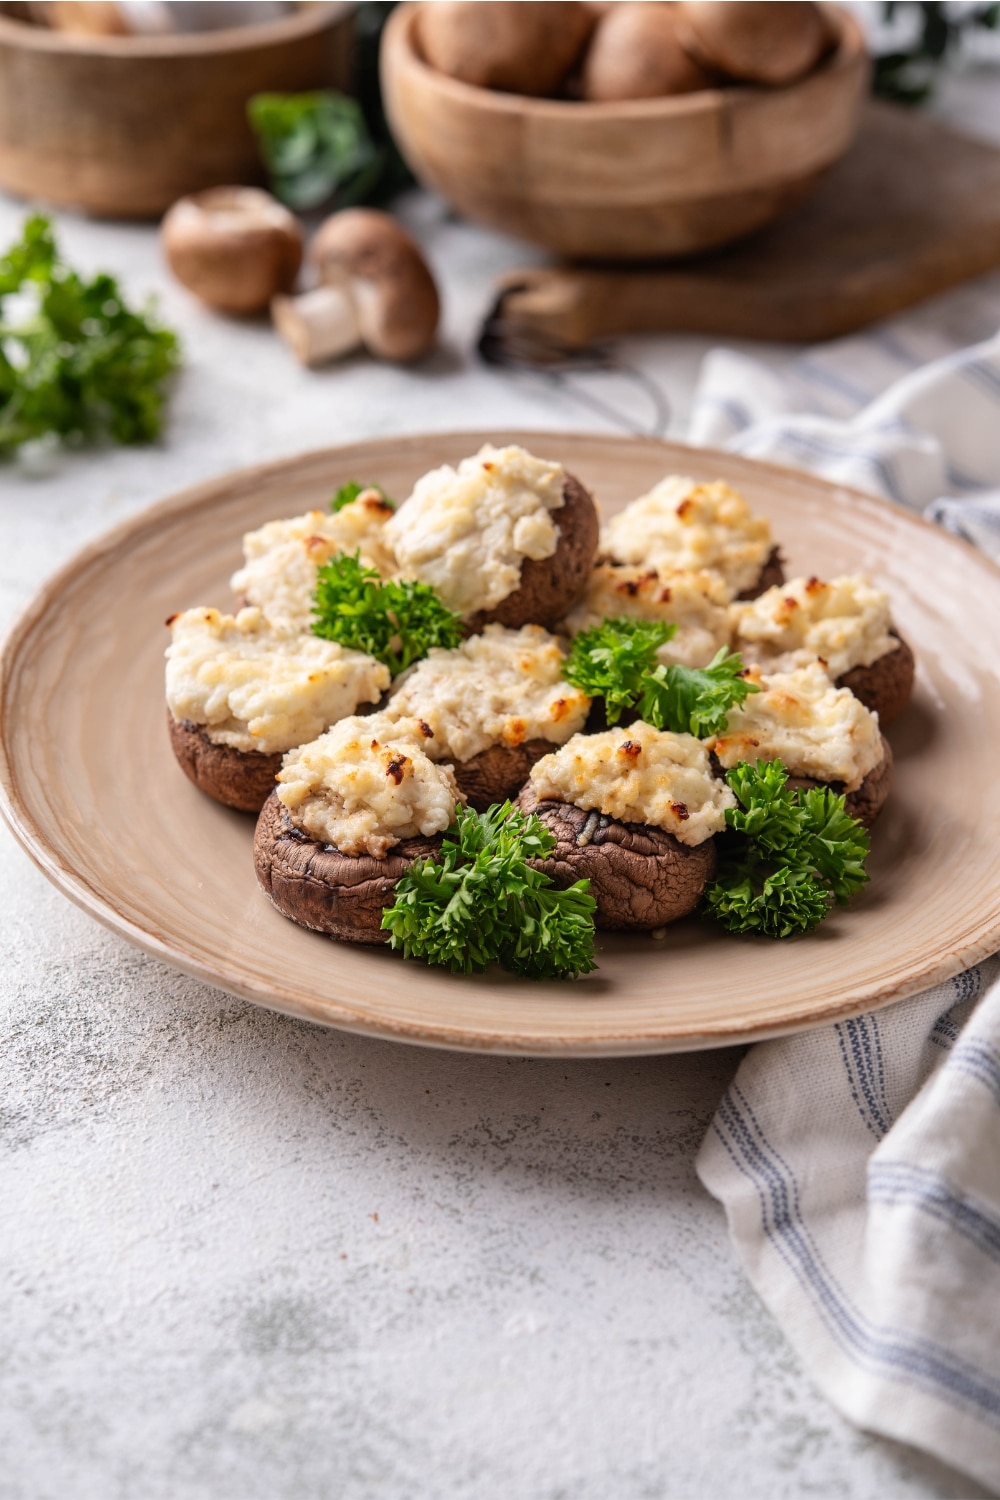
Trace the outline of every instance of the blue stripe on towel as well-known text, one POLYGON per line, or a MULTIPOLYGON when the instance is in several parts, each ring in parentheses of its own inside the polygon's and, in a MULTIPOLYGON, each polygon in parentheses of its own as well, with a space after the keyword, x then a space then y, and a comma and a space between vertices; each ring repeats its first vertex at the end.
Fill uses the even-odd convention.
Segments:
POLYGON ((993 1096, 996 1103, 1000 1106, 1000 1056, 995 1049, 977 1038, 973 1037, 964 1040, 954 1049, 948 1063, 949 1069, 956 1069, 984 1084, 993 1096))
POLYGON ((989 363, 985 361, 973 361, 959 367, 961 374, 982 391, 987 393, 1000 403, 1000 372, 989 363))
POLYGON ((865 1124, 877 1140, 881 1140, 891 1127, 893 1120, 887 1094, 881 1036, 877 1020, 874 1016, 863 1016, 834 1026, 852 1097, 865 1124))
POLYGON ((968 1195, 954 1191, 946 1179, 931 1169, 903 1161, 873 1161, 868 1172, 868 1200, 887 1206, 903 1205, 916 1207, 929 1216, 942 1222, 971 1243, 990 1259, 1000 1264, 1000 1217, 974 1202, 968 1195))
POLYGON ((734 1084, 722 1101, 713 1128, 737 1170, 753 1184, 760 1204, 762 1228, 772 1246, 803 1286, 834 1339, 856 1363, 898 1381, 927 1390, 960 1409, 967 1410, 1000 1431, 1000 1381, 932 1341, 872 1321, 848 1299, 827 1266, 803 1218, 794 1173, 766 1138, 743 1092, 734 1084))
POLYGON ((779 446, 785 447, 795 459, 803 454, 842 460, 848 459, 862 463, 870 469, 881 482, 883 487, 891 497, 901 504, 905 504, 904 500, 889 463, 881 457, 853 446, 849 443, 840 444, 797 432, 787 432, 779 435, 779 446))

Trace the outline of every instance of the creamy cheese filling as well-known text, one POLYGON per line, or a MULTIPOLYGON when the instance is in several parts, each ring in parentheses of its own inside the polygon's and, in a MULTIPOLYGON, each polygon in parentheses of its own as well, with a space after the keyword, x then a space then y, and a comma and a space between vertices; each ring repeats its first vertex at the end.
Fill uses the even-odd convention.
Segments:
POLYGON ((245 608, 232 617, 212 608, 194 608, 171 618, 172 642, 167 651, 166 684, 168 705, 174 717, 203 727, 215 743, 268 754, 284 751, 313 738, 332 723, 355 712, 360 702, 376 702, 389 683, 389 671, 372 657, 313 636, 270 625, 259 608, 245 608))
POLYGON ((634 566, 603 563, 593 569, 586 593, 560 627, 570 636, 597 626, 607 619, 619 616, 663 621, 677 625, 673 638, 658 650, 658 659, 665 665, 677 664, 692 668, 707 666, 720 647, 729 643, 728 592, 718 575, 706 571, 672 572, 634 566))
POLYGON ((463 801, 450 766, 433 763, 426 753, 427 729, 414 720, 389 720, 384 713, 343 719, 326 733, 287 754, 278 777, 277 793, 296 827, 317 841, 332 846, 347 855, 368 854, 380 859, 399 842, 422 835, 429 836, 445 831, 454 819, 456 803, 463 801))
POLYGON ((686 845, 697 846, 725 827, 725 809, 736 805, 736 798, 723 781, 713 776, 707 746, 691 735, 660 731, 640 720, 596 735, 575 735, 563 748, 538 760, 529 775, 538 799, 550 798, 597 811, 626 823, 642 823, 662 828, 686 845))
POLYGON ((396 566, 385 536, 385 526, 393 511, 376 490, 368 489, 337 513, 315 511, 290 519, 273 521, 243 537, 245 565, 232 576, 231 588, 249 604, 259 606, 270 621, 304 631, 309 628, 317 569, 339 553, 360 553, 362 561, 388 576, 396 566))
POLYGON ((401 574, 432 584, 448 607, 461 615, 494 607, 519 587, 523 559, 541 560, 555 554, 560 531, 551 514, 564 506, 562 466, 537 458, 516 445, 500 449, 486 445, 476 456, 461 461, 456 469, 446 465, 421 477, 409 498, 386 526, 386 539, 393 548, 401 574))
POLYGON ((758 663, 767 672, 785 672, 819 658, 834 680, 856 666, 867 666, 896 648, 899 641, 892 635, 889 596, 862 576, 843 576, 826 583, 816 578, 799 578, 770 589, 755 600, 731 605, 733 645, 746 662, 758 663))
POLYGON ((414 716, 432 727, 434 738, 427 750, 432 757, 463 762, 494 745, 515 746, 534 738, 561 744, 582 727, 591 699, 561 679, 564 658, 557 640, 540 626, 528 625, 516 631, 492 624, 454 650, 435 648, 407 675, 385 710, 394 716, 414 716))
POLYGON ((731 711, 726 733, 706 742, 726 769, 744 761, 780 759, 791 775, 844 784, 846 791, 853 791, 882 759, 883 751, 877 715, 866 708, 847 688, 835 688, 819 663, 815 662, 790 672, 763 675, 758 668, 751 668, 747 675, 763 689, 748 697, 743 707, 731 711))
POLYGON ((773 546, 768 520, 754 515, 742 496, 722 481, 700 484, 683 476, 668 476, 606 523, 601 534, 601 554, 615 562, 670 571, 710 569, 723 580, 730 599, 756 583, 773 546))

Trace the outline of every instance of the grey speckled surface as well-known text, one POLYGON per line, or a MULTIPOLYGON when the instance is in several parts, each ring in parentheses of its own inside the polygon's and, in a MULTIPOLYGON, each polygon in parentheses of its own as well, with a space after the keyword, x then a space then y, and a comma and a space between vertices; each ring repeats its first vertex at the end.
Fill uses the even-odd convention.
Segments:
MULTIPOLYGON (((691 1162, 737 1055, 562 1064, 436 1054, 321 1031, 253 1008, 159 966, 94 925, 48 886, 5 832, 0 838, 3 961, 0 989, 0 1497, 4 1500, 391 1500, 420 1493, 448 1500, 651 1500, 655 1497, 959 1497, 981 1492, 930 1460, 855 1432, 824 1404, 740 1274, 718 1208, 696 1183, 691 1162)), ((588 425, 587 412, 538 380, 505 378, 471 364, 468 350, 492 273, 524 256, 523 249, 450 223, 430 201, 409 206, 449 287, 443 352, 420 374, 354 363, 313 376, 297 371, 262 326, 228 324, 200 312, 162 278, 151 230, 62 220, 59 231, 74 260, 121 271, 133 293, 158 289, 165 315, 184 331, 187 357, 167 441, 158 449, 65 458, 40 480, 0 471, 0 610, 5 624, 45 575, 89 537, 167 491, 240 463, 368 434, 479 424, 588 425)), ((924 317, 941 338, 969 339, 996 327, 997 278, 944 299, 924 317)), ((672 394, 679 429, 702 341, 652 340, 640 357, 672 394)), ((0 200, 0 239, 12 238, 22 209, 0 200)))

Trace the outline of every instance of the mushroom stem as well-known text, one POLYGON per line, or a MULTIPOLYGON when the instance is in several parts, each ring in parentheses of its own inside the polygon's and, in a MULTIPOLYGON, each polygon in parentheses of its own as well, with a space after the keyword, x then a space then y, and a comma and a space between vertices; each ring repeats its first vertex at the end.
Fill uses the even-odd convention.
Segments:
POLYGON ((274 327, 303 365, 312 366, 340 357, 361 345, 362 339, 357 310, 352 296, 346 287, 327 284, 298 296, 276 296, 270 303, 274 327))

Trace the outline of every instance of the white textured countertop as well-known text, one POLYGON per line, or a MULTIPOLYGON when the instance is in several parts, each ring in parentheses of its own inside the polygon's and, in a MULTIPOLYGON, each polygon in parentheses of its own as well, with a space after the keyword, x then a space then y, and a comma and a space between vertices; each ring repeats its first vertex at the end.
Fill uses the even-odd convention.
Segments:
MULTIPOLYGON (((0 986, 0 1500, 394 1500, 423 1494, 439 1500, 620 1500, 974 1496, 982 1491, 924 1457, 857 1433, 818 1397, 734 1262, 721 1212, 696 1181, 691 1163, 737 1054, 600 1062, 523 1061, 433 1053, 324 1031, 256 1009, 164 968, 103 931, 50 888, 5 831, 0 837, 3 958, 0 986)), ((42 479, 0 468, 0 626, 5 627, 44 577, 90 537, 168 492, 236 465, 371 435, 473 426, 600 427, 577 399, 537 378, 504 376, 475 363, 470 350, 495 272, 524 260, 524 248, 449 221, 438 204, 419 198, 407 206, 447 287, 442 350, 419 372, 356 361, 314 375, 298 370, 263 325, 229 323, 201 311, 162 275, 153 230, 60 219, 59 237, 73 262, 122 274, 132 296, 157 291, 164 318, 183 333, 186 359, 161 447, 66 457, 42 479)), ((956 344, 994 332, 1000 277, 947 296, 909 320, 917 338, 956 344)), ((669 393, 679 434, 704 340, 663 338, 626 347, 669 393)), ((15 237, 24 208, 0 199, 0 245, 15 237)), ((601 393, 643 419, 629 388, 604 381, 601 393)))

